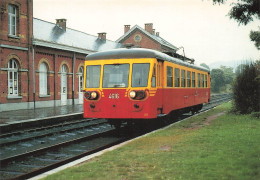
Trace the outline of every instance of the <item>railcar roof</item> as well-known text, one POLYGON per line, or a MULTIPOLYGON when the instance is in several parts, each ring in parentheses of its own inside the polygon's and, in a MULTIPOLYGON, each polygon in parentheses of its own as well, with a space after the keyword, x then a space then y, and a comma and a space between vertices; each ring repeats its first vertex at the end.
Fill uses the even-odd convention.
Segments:
POLYGON ((142 48, 133 48, 129 49, 125 48, 121 48, 117 49, 94 53, 87 56, 86 55, 86 60, 97 60, 116 59, 129 59, 148 58, 155 58, 163 61, 167 61, 171 62, 188 67, 204 71, 209 72, 209 70, 203 67, 194 65, 183 61, 177 58, 172 57, 166 54, 154 50, 142 48))

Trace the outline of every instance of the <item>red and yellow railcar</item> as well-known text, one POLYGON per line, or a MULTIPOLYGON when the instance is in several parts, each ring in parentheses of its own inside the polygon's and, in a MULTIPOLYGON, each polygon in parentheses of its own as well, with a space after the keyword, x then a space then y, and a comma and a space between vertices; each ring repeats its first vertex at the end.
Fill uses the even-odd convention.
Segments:
POLYGON ((119 49, 92 54, 86 57, 85 63, 84 86, 84 118, 105 118, 110 120, 111 124, 118 125, 123 121, 131 120, 152 119, 162 115, 166 115, 175 110, 190 111, 194 112, 201 109, 203 103, 208 103, 210 99, 210 75, 207 69, 184 62, 178 59, 157 51, 140 48, 135 48, 131 49, 119 49))

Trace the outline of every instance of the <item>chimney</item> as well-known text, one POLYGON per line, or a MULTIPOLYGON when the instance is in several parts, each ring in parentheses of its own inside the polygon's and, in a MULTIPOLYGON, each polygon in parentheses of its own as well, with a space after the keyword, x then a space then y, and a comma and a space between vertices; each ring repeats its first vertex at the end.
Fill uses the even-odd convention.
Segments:
POLYGON ((130 25, 124 25, 124 34, 128 31, 130 30, 130 25))
POLYGON ((64 19, 56 19, 56 25, 60 27, 65 31, 66 31, 66 21, 68 20, 64 19))
POLYGON ((156 36, 160 37, 159 36, 159 32, 156 32, 156 36))
POLYGON ((145 30, 151 34, 153 34, 153 23, 149 23, 145 24, 145 30))
POLYGON ((106 33, 104 32, 100 33, 98 33, 98 38, 105 40, 106 40, 106 33))

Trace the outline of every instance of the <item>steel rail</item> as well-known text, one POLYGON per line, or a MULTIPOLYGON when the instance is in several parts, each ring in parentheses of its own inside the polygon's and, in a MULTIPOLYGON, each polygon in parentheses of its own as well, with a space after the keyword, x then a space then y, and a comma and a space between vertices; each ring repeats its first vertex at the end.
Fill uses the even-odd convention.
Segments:
POLYGON ((1 166, 5 166, 12 161, 19 160, 17 159, 25 158, 27 156, 37 155, 41 153, 46 152, 46 151, 55 149, 60 148, 63 146, 69 145, 74 143, 78 142, 95 138, 97 138, 103 135, 108 135, 115 131, 116 130, 109 130, 107 131, 95 134, 82 137, 74 139, 60 143, 53 145, 45 147, 35 150, 31 151, 16 155, 6 158, 0 160, 0 162, 1 166))
MULTIPOLYGON (((45 137, 53 135, 58 133, 62 133, 74 131, 82 129, 89 128, 95 126, 101 125, 103 124, 107 124, 107 122, 99 122, 95 124, 91 124, 80 127, 73 128, 61 130, 57 130, 52 132, 47 133, 38 135, 37 136, 33 136, 21 139, 13 140, 15 141, 4 142, 0 143, 0 148, 4 146, 12 145, 13 144, 27 141, 45 137)), ((75 124, 74 122, 73 124, 75 124)))
POLYGON ((84 152, 79 155, 69 158, 66 159, 61 161, 44 167, 30 172, 13 178, 14 179, 27 179, 35 176, 48 171, 56 168, 63 165, 81 158, 85 156, 87 156, 95 153, 100 151, 118 144, 123 142, 127 140, 128 139, 121 139, 111 143, 107 144, 103 146, 99 146, 99 147, 89 151, 84 152))
POLYGON ((0 134, 0 138, 10 137, 10 136, 22 134, 25 132, 32 132, 44 130, 51 128, 55 128, 59 127, 66 126, 74 124, 87 122, 92 120, 94 119, 79 119, 81 120, 69 121, 70 122, 66 121, 65 123, 61 123, 48 126, 33 128, 34 129, 30 129, 19 131, 11 132, 3 134, 0 134))

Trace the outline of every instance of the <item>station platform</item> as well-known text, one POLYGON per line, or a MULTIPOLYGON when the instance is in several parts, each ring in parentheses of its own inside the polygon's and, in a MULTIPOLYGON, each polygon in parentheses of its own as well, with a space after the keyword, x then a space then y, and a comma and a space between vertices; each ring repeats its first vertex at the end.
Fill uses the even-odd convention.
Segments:
POLYGON ((0 124, 1 126, 10 124, 17 123, 28 120, 35 120, 39 119, 55 117, 56 116, 76 114, 83 113, 83 104, 79 104, 75 105, 70 105, 62 106, 50 107, 31 109, 16 110, 0 112, 0 124))

